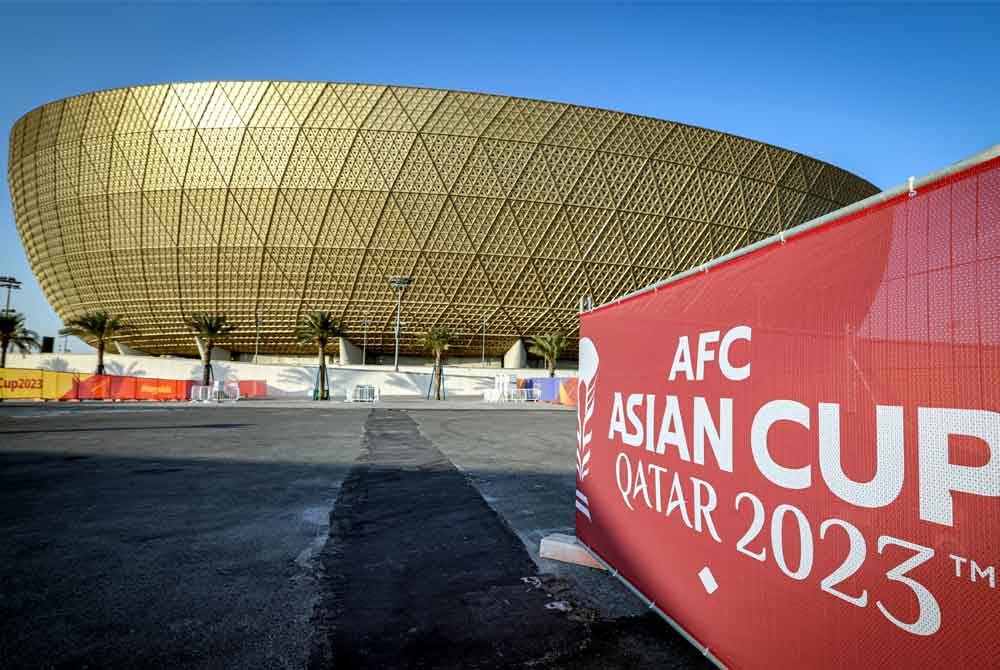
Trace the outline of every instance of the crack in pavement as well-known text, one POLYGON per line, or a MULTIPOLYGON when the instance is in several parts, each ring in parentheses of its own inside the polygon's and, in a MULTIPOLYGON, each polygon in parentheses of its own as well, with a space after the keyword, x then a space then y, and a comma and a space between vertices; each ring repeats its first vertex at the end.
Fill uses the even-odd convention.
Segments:
POLYGON ((331 516, 329 538, 319 557, 320 599, 313 615, 314 630, 309 661, 309 668, 505 668, 544 663, 579 650, 588 643, 589 625, 568 613, 548 591, 560 591, 550 578, 537 579, 537 568, 517 536, 454 465, 419 432, 416 422, 399 410, 373 409, 366 420, 362 455, 344 481, 331 516))

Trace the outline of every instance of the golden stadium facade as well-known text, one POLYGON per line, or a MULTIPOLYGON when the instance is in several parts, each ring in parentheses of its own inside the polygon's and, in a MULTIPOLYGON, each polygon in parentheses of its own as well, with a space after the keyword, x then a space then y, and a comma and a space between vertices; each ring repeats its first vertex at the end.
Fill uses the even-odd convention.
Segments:
POLYGON ((451 353, 479 356, 485 324, 487 353, 501 354, 520 338, 557 331, 575 334, 580 295, 601 303, 877 192, 877 188, 850 173, 800 154, 728 134, 645 117, 573 105, 456 91, 353 84, 257 81, 139 86, 85 94, 43 105, 18 120, 10 134, 9 179, 18 230, 35 273, 49 301, 63 320, 97 308, 123 315, 135 330, 123 342, 150 353, 193 353, 196 347, 183 318, 197 312, 227 315, 239 328, 223 346, 238 352, 253 352, 260 318, 260 352, 301 353, 292 335, 298 317, 309 310, 328 309, 341 318, 348 339, 371 350, 392 351, 395 295, 387 280, 397 274, 415 278, 404 298, 402 352, 421 355, 423 334, 434 325, 446 326, 458 340, 451 353))

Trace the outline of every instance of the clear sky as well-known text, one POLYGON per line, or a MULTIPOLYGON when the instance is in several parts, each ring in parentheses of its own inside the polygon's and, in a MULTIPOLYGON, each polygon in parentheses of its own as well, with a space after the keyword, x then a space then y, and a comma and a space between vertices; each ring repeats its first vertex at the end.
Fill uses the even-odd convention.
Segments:
MULTIPOLYGON (((1000 4, 731 4, 461 3, 321 4, 317 3, 53 4, 36 2, 29 5, 0 4, 0 62, 4 73, 0 106, 0 154, 7 155, 9 129, 20 115, 51 100, 97 89, 160 82, 224 79, 280 79, 380 83, 461 89, 555 100, 648 115, 730 132, 796 150, 850 170, 887 189, 913 175, 923 175, 1000 142, 1000 4)), ((25 284, 12 301, 38 333, 53 336, 61 324, 34 279, 15 228, 8 189, 0 197, 0 275, 14 275, 25 284)), ((86 346, 77 340, 70 348, 80 352, 86 346)))

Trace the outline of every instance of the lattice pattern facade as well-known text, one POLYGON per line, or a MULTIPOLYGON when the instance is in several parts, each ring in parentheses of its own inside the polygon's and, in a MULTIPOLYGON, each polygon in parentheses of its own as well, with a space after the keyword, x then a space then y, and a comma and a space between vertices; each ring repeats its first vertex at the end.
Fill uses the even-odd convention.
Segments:
POLYGON ((304 311, 329 308, 342 318, 347 336, 359 345, 365 330, 370 349, 391 350, 395 300, 386 278, 406 274, 416 278, 404 301, 404 352, 423 354, 421 338, 432 325, 446 325, 460 340, 453 352, 479 355, 484 320, 489 354, 501 354, 519 337, 558 331, 576 334, 578 297, 589 293, 597 304, 877 192, 877 188, 845 171, 794 152, 709 130, 639 116, 552 102, 442 90, 346 84, 260 81, 153 85, 91 93, 47 104, 21 118, 10 133, 9 178, 17 226, 40 285, 61 319, 99 308, 124 315, 136 329, 126 344, 153 353, 192 353, 195 345, 182 320, 193 312, 225 313, 240 329, 225 346, 236 351, 254 350, 257 315, 261 316, 261 352, 299 353, 291 332, 304 311))

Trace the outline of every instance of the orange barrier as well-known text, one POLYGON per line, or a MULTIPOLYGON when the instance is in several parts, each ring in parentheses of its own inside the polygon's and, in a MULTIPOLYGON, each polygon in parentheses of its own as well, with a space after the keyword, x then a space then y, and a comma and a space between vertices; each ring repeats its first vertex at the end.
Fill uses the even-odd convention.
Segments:
MULTIPOLYGON (((176 401, 189 399, 194 381, 125 376, 99 375, 71 372, 2 368, 0 372, 0 399, 51 400, 169 400, 176 401)), ((245 380, 239 382, 241 398, 263 397, 267 396, 267 383, 261 380, 245 380)))
POLYGON ((90 375, 85 377, 78 377, 75 381, 73 391, 73 395, 69 397, 63 396, 56 399, 96 400, 113 399, 111 395, 111 389, 110 376, 106 375, 90 375))
POLYGON ((244 398, 267 397, 267 385, 266 381, 260 380, 244 380, 238 382, 239 386, 240 397, 244 398))

